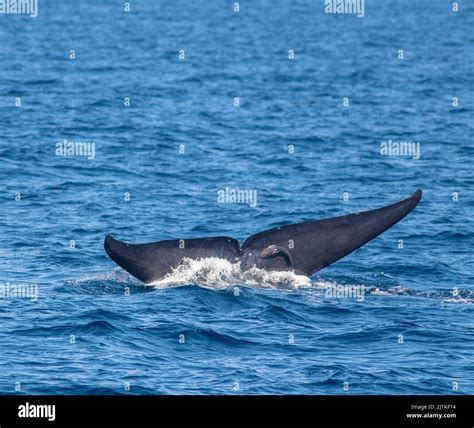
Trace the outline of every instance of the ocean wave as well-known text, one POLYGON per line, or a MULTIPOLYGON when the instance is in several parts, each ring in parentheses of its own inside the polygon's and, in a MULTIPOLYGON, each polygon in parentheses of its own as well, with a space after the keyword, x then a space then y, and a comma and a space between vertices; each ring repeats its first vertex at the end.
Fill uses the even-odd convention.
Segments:
POLYGON ((155 290, 191 286, 196 286, 216 291, 231 289, 235 287, 246 287, 255 289, 289 291, 308 290, 310 294, 319 296, 318 299, 326 297, 334 300, 347 298, 362 301, 369 297, 375 298, 382 297, 415 297, 441 300, 444 303, 474 303, 474 290, 459 288, 455 288, 443 290, 417 290, 398 284, 373 283, 372 279, 357 275, 336 279, 312 278, 289 271, 268 271, 254 267, 242 272, 239 262, 234 264, 224 259, 214 258, 206 258, 198 260, 183 259, 182 263, 162 279, 145 285, 118 266, 109 272, 85 275, 77 279, 64 281, 66 285, 75 291, 96 294, 124 293, 124 286, 135 292, 150 292, 155 290))

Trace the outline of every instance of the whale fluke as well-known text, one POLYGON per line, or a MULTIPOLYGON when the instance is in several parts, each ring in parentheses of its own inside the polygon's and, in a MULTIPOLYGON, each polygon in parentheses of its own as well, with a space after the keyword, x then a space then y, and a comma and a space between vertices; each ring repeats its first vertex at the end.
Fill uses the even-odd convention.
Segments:
POLYGON ((421 198, 422 192, 419 188, 411 197, 394 204, 374 210, 327 219, 306 222, 270 229, 256 234, 248 238, 242 246, 242 251, 249 249, 262 249, 270 245, 277 245, 288 249, 292 256, 293 268, 296 273, 310 275, 335 262, 359 248, 391 227, 402 219, 415 208, 421 198))
POLYGON ((327 219, 310 221, 269 229, 251 236, 240 246, 237 240, 224 236, 205 238, 167 240, 144 244, 129 244, 116 240, 109 235, 105 237, 104 245, 106 252, 118 265, 143 282, 148 283, 161 279, 174 270, 186 258, 197 260, 202 258, 215 257, 224 259, 234 263, 240 262, 242 270, 246 270, 254 266, 271 271, 291 270, 298 274, 310 275, 346 256, 385 231, 401 220, 416 207, 422 197, 422 192, 419 188, 413 195, 399 202, 379 209, 327 219))
POLYGON ((108 255, 121 267, 144 283, 150 283, 165 276, 178 266, 184 258, 199 259, 213 257, 220 258, 236 262, 240 253, 239 242, 233 238, 225 237, 216 237, 179 240, 166 240, 144 244, 128 244, 114 239, 111 235, 107 235, 104 242, 104 247, 108 255))

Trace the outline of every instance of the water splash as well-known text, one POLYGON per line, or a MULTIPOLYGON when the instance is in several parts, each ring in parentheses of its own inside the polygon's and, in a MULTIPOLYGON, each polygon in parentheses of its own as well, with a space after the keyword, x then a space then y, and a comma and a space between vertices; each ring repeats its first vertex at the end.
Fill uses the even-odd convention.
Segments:
POLYGON ((459 289, 455 295, 452 290, 417 290, 398 285, 369 284, 361 278, 356 278, 348 283, 333 279, 311 278, 286 271, 268 271, 254 267, 246 271, 242 271, 239 263, 234 264, 224 259, 214 258, 207 258, 196 260, 186 258, 169 274, 162 279, 146 285, 119 267, 105 273, 92 273, 73 280, 66 280, 65 284, 71 286, 75 289, 96 294, 100 289, 106 293, 114 292, 123 293, 123 286, 132 287, 137 291, 145 291, 194 285, 209 289, 220 290, 239 285, 255 288, 291 291, 301 289, 310 288, 314 291, 327 296, 329 290, 343 288, 363 288, 364 297, 398 297, 405 296, 440 299, 444 303, 474 303, 474 291, 469 289, 459 289))
POLYGON ((112 271, 103 273, 93 273, 84 275, 74 280, 70 280, 64 281, 68 284, 74 286, 80 286, 81 284, 95 282, 105 283, 106 282, 131 285, 143 286, 143 283, 131 275, 120 267, 115 267, 112 271))
POLYGON ((234 264, 224 259, 216 258, 207 258, 196 260, 185 258, 180 265, 164 278, 154 282, 150 285, 156 288, 163 288, 193 284, 199 285, 203 287, 215 289, 224 289, 238 284, 252 287, 276 289, 297 289, 300 287, 307 287, 311 286, 311 281, 309 277, 302 275, 297 275, 292 272, 284 272, 268 271, 254 267, 246 271, 242 271, 238 262, 234 264))

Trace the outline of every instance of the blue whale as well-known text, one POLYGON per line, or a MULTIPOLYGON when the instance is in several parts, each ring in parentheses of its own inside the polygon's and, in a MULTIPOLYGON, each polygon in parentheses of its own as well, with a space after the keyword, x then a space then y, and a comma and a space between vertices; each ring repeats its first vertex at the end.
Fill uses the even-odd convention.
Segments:
POLYGON ((185 258, 196 260, 213 257, 227 260, 233 263, 239 263, 243 271, 255 267, 269 271, 292 271, 297 274, 308 276, 337 261, 364 245, 400 221, 417 206, 423 193, 419 188, 413 195, 399 202, 378 209, 326 219, 302 222, 263 231, 247 238, 242 245, 234 238, 223 236, 201 238, 166 240, 143 244, 130 244, 114 239, 110 234, 105 237, 104 246, 105 250, 112 260, 132 275, 147 284, 162 279, 180 265, 185 258))

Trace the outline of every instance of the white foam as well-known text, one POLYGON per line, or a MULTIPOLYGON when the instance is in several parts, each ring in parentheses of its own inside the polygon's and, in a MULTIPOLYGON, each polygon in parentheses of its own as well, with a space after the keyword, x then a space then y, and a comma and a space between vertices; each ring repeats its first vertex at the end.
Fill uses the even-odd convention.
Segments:
POLYGON ((104 281, 110 281, 129 284, 142 285, 142 282, 135 278, 127 272, 120 267, 115 267, 112 271, 103 273, 95 273, 87 274, 82 276, 77 279, 65 281, 72 285, 80 285, 83 283, 87 283, 97 281, 101 282, 104 281))
POLYGON ((455 297, 451 297, 453 298, 450 298, 443 300, 443 303, 466 303, 470 304, 473 303, 473 300, 468 298, 455 297))
POLYGON ((215 289, 224 289, 232 286, 239 285, 262 288, 287 289, 294 289, 311 286, 311 282, 308 276, 300 275, 296 275, 295 273, 287 271, 284 272, 268 271, 254 267, 243 272, 240 267, 240 263, 233 264, 227 260, 218 258, 207 258, 196 260, 185 258, 179 266, 175 268, 172 272, 162 279, 149 284, 157 288, 163 288, 195 284, 203 287, 215 289))
POLYGON ((377 296, 390 296, 394 294, 389 291, 391 290, 382 290, 377 287, 375 289, 371 291, 371 294, 377 296))

